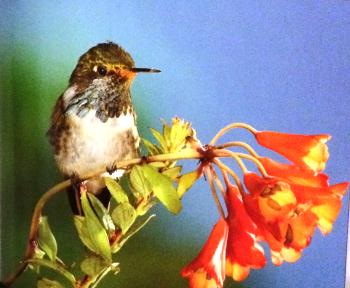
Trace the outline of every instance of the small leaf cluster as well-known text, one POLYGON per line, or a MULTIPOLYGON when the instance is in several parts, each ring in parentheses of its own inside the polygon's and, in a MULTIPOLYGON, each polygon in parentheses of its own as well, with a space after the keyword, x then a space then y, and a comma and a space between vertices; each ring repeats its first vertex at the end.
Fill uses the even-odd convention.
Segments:
POLYGON ((172 119, 172 125, 168 125, 167 123, 163 121, 163 126, 162 133, 153 128, 149 128, 152 134, 158 143, 154 144, 146 139, 142 139, 143 143, 146 147, 148 151, 149 155, 153 155, 173 153, 179 152, 181 150, 185 147, 190 138, 198 140, 196 138, 196 131, 192 128, 190 123, 183 120, 177 117, 172 119))
MULTIPOLYGON (((58 249, 56 240, 49 225, 47 216, 41 216, 40 219, 38 229, 37 242, 35 242, 34 250, 34 254, 32 258, 25 260, 29 265, 36 273, 40 274, 40 268, 45 267, 53 270, 62 275, 65 279, 69 281, 74 288, 75 286, 76 280, 74 275, 70 272, 69 272, 67 267, 62 260, 58 258, 57 253, 58 249)), ((38 279, 37 286, 39 288, 60 288, 64 287, 59 282, 55 281, 45 278, 38 279)))
MULTIPOLYGON (((147 212, 158 202, 162 203, 167 210, 174 214, 178 214, 182 209, 181 199, 183 195, 201 175, 200 169, 181 175, 182 167, 177 165, 176 160, 154 161, 144 160, 139 164, 131 166, 127 169, 122 182, 109 177, 104 177, 105 184, 111 195, 111 204, 106 208, 96 196, 87 191, 87 185, 80 184, 81 204, 83 215, 74 215, 74 223, 80 239, 87 252, 86 256, 80 264, 80 269, 86 276, 81 280, 77 280, 69 270, 57 256, 57 244, 49 226, 46 217, 42 217, 39 228, 38 242, 39 246, 35 258, 30 261, 37 266, 45 266, 52 269, 65 276, 74 287, 95 287, 108 272, 119 273, 119 263, 113 262, 113 254, 117 253, 130 238, 149 222, 154 215, 146 216, 147 212)), ((143 142, 147 150, 148 154, 144 159, 157 155, 167 154, 172 155, 186 150, 192 141, 197 141, 195 133, 190 124, 178 118, 174 118, 171 125, 163 123, 162 133, 154 129, 150 130, 158 143, 154 144, 143 138, 143 142)), ((43 288, 50 287, 62 287, 61 283, 42 277, 37 283, 37 287, 43 288)))
MULTIPOLYGON (((149 155, 170 154, 175 153, 189 149, 193 146, 200 147, 200 143, 196 136, 196 131, 192 128, 190 123, 183 120, 177 117, 172 119, 172 124, 171 126, 164 122, 163 125, 162 134, 157 130, 152 128, 150 129, 152 134, 158 143, 154 144, 145 139, 141 139, 148 151, 149 155), (196 146, 192 144, 196 142, 196 146)), ((188 189, 190 189, 197 179, 198 180, 201 174, 201 167, 191 172, 181 175, 182 167, 180 166, 176 166, 176 161, 165 161, 163 162, 154 162, 150 164, 153 166, 158 167, 161 173, 171 179, 171 181, 175 181, 178 183, 177 188, 177 197, 180 199, 188 189)), ((168 207, 164 202, 162 203, 167 207, 168 207)))

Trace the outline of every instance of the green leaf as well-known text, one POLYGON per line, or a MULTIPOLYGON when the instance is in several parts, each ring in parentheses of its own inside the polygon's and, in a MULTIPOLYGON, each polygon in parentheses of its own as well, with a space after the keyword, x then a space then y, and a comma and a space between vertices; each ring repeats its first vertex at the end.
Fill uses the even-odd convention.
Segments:
POLYGON ((150 155, 156 155, 161 154, 161 151, 159 147, 156 147, 158 146, 151 143, 151 142, 146 139, 143 138, 141 139, 144 145, 147 149, 150 155))
POLYGON ((112 217, 117 226, 122 230, 122 234, 125 234, 134 222, 137 216, 136 210, 135 210, 133 206, 128 203, 121 203, 114 209, 112 213, 112 217))
POLYGON ((99 256, 94 254, 90 254, 83 260, 80 266, 80 267, 83 272, 91 277, 94 277, 101 273, 103 269, 107 268, 110 264, 106 262, 103 258, 99 256))
POLYGON ((78 233, 80 239, 87 248, 93 252, 98 253, 98 250, 95 246, 93 242, 90 237, 85 221, 85 217, 84 217, 76 215, 74 217, 74 223, 78 233))
POLYGON ((170 132, 171 150, 170 152, 177 152, 183 148, 186 143, 186 139, 188 136, 192 136, 194 134, 194 130, 191 127, 190 123, 182 120, 178 118, 173 118, 170 132))
POLYGON ((171 147, 170 152, 176 152, 174 148, 174 147, 178 145, 179 140, 177 136, 178 132, 178 131, 177 127, 172 127, 171 132, 170 139, 171 143, 171 147))
POLYGON ((39 246, 48 256, 51 261, 55 261, 56 260, 57 252, 57 243, 48 223, 48 220, 46 216, 40 218, 40 220, 38 230, 38 242, 39 246))
POLYGON ((102 225, 91 207, 85 191, 82 191, 81 197, 81 201, 83 210, 85 217, 85 221, 86 225, 91 241, 96 249, 96 253, 111 263, 112 261, 111 252, 108 235, 107 235, 106 231, 102 225))
POLYGON ((112 248, 113 253, 116 253, 129 239, 143 228, 151 219, 155 217, 155 215, 153 214, 146 218, 144 217, 138 219, 135 223, 128 231, 126 234, 121 237, 120 241, 116 242, 112 248))
POLYGON ((151 193, 152 189, 145 177, 144 177, 142 169, 140 165, 135 165, 132 169, 130 173, 130 183, 132 187, 136 192, 141 194, 144 197, 146 197, 151 193))
MULTIPOLYGON (((34 252, 32 258, 41 259, 43 259, 46 254, 44 251, 39 248, 39 246, 35 246, 37 247, 34 247, 34 252)), ((40 274, 40 266, 36 265, 33 265, 31 264, 27 266, 31 269, 35 272, 35 273, 40 274)))
POLYGON ((181 172, 182 168, 181 166, 175 166, 177 167, 170 168, 164 171, 162 171, 162 174, 170 178, 170 179, 174 180, 178 177, 181 172))
POLYGON ((197 170, 190 172, 182 175, 179 180, 177 191, 178 196, 181 198, 184 194, 187 191, 191 188, 193 184, 197 181, 199 177, 198 172, 197 170))
POLYGON ((179 199, 177 192, 173 186, 172 182, 170 178, 158 172, 156 169, 149 165, 143 165, 142 169, 144 176, 151 187, 153 192, 155 195, 169 211, 175 214, 179 213, 182 207, 181 202, 179 199))
POLYGON ((165 140, 166 141, 168 146, 171 146, 169 145, 171 141, 170 140, 171 127, 168 125, 167 124, 164 120, 163 123, 163 136, 165 140))
POLYGON ((106 208, 104 206, 99 200, 99 199, 92 194, 90 193, 87 194, 87 195, 90 202, 93 208, 93 209, 100 221, 103 225, 105 229, 109 232, 113 232, 115 231, 115 227, 111 217, 108 212, 106 208))
POLYGON ((65 288, 59 282, 51 280, 46 278, 42 278, 37 281, 37 288, 65 288))
POLYGON ((183 136, 184 133, 183 132, 184 130, 182 124, 181 126, 181 121, 173 121, 173 124, 171 128, 170 135, 170 139, 172 146, 172 152, 174 151, 174 147, 178 146, 179 144, 180 143, 184 141, 183 136))
POLYGON ((152 162, 148 164, 156 168, 163 168, 169 165, 165 162, 155 161, 156 162, 152 162))
POLYGON ((129 200, 128 197, 126 193, 123 189, 118 182, 113 179, 109 177, 104 177, 105 183, 112 196, 117 202, 118 203, 122 203, 127 202, 128 204, 129 200))
POLYGON ((46 267, 52 269, 58 273, 59 273, 67 279, 73 284, 77 281, 76 280, 73 274, 68 271, 64 266, 56 262, 54 262, 44 259, 29 259, 25 261, 25 262, 29 264, 38 265, 46 267))
POLYGON ((162 152, 166 153, 167 151, 168 153, 168 149, 167 144, 163 136, 160 132, 152 128, 150 128, 151 132, 156 139, 159 143, 161 147, 162 152))
POLYGON ((152 207, 158 203, 158 202, 155 198, 151 198, 146 201, 143 201, 139 203, 136 209, 137 214, 138 216, 142 216, 146 214, 152 207))
POLYGON ((44 257, 46 253, 37 246, 34 249, 33 259, 34 258, 40 259, 44 258, 44 257))

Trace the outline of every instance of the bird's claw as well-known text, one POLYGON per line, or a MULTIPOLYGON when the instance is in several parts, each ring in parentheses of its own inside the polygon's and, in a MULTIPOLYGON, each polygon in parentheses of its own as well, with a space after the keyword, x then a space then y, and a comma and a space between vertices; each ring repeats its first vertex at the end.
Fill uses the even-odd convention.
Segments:
POLYGON ((111 175, 116 171, 117 171, 117 163, 115 162, 111 165, 106 167, 106 171, 111 175))
POLYGON ((142 156, 141 159, 141 164, 148 164, 149 162, 148 163, 148 158, 146 156, 142 156))

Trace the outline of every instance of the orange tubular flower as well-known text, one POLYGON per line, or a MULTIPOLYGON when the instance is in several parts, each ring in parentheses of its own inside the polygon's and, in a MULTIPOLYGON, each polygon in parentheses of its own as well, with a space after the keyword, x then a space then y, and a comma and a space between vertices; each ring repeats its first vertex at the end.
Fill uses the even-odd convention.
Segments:
POLYGON ((302 168, 310 169, 315 172, 319 172, 324 170, 326 161, 327 161, 329 156, 327 147, 325 143, 330 139, 330 136, 325 134, 319 135, 308 135, 290 134, 268 131, 259 131, 255 133, 256 140, 259 144, 282 155, 302 168))
POLYGON ((250 193, 244 197, 244 202, 248 212, 259 229, 259 234, 269 245, 271 250, 272 260, 275 265, 281 265, 283 261, 294 262, 300 258, 303 249, 309 245, 316 226, 317 226, 323 234, 328 234, 332 229, 333 224, 339 214, 342 204, 341 200, 348 187, 348 183, 342 183, 331 186, 328 185, 328 176, 324 174, 316 174, 309 170, 303 170, 296 166, 278 163, 268 158, 259 158, 268 173, 274 176, 263 178, 253 173, 247 173, 244 177, 245 185, 250 193))
POLYGON ((223 282, 225 278, 225 260, 226 248, 228 233, 228 225, 225 219, 221 218, 214 227, 207 241, 198 256, 182 270, 182 276, 189 279, 189 288, 214 288, 223 287, 223 282))
POLYGON ((267 223, 259 208, 258 199, 250 194, 244 196, 243 200, 248 213, 256 224, 258 228, 258 235, 260 240, 264 240, 268 243, 271 250, 271 256, 272 262, 276 265, 281 265, 284 260, 291 262, 296 261, 298 257, 293 259, 284 253, 282 256, 282 252, 285 252, 287 248, 284 245, 286 238, 286 226, 284 222, 276 221, 273 223, 267 223))
POLYGON ((308 210, 310 210, 317 218, 317 225, 320 230, 323 234, 327 234, 331 232, 334 223, 340 211, 342 203, 342 197, 346 192, 348 188, 349 183, 346 182, 338 184, 332 186, 319 188, 302 186, 298 185, 292 185, 293 190, 299 203, 310 206, 308 210))
POLYGON ((314 173, 313 171, 301 169, 299 166, 293 165, 283 164, 266 157, 260 157, 259 160, 264 167, 266 171, 269 175, 285 179, 289 183, 291 183, 305 186, 316 187, 329 187, 328 180, 328 175, 321 173, 314 173))
POLYGON ((328 175, 321 173, 315 173, 309 170, 300 169, 298 166, 279 163, 268 158, 261 157, 259 160, 261 162, 268 174, 282 178, 289 183, 300 207, 303 207, 302 211, 309 205, 308 209, 317 217, 317 225, 323 234, 327 234, 332 230, 332 226, 340 211, 341 207, 341 200, 348 188, 348 183, 346 182, 330 186, 328 183, 328 175))
POLYGON ((244 176, 244 181, 247 188, 253 198, 257 201, 258 205, 258 209, 266 222, 269 223, 282 220, 288 218, 294 210, 296 206, 296 199, 294 193, 293 193, 289 184, 280 180, 280 179, 272 177, 267 178, 263 178, 254 173, 246 173, 244 176))
POLYGON ((244 201, 248 212, 259 228, 259 234, 269 245, 271 250, 272 262, 276 265, 281 265, 283 261, 294 262, 300 258, 303 248, 309 245, 313 233, 316 226, 317 217, 312 213, 298 208, 297 199, 291 186, 285 182, 281 181, 281 178, 263 178, 253 173, 247 173, 244 177, 245 185, 250 193, 244 197, 244 201))
POLYGON ((231 277, 237 281, 243 281, 249 274, 250 268, 259 269, 265 266, 266 261, 262 247, 258 245, 256 240, 257 228, 255 224, 246 212, 241 196, 237 187, 227 183, 227 202, 228 216, 227 221, 229 226, 229 230, 226 254, 226 275, 231 277))

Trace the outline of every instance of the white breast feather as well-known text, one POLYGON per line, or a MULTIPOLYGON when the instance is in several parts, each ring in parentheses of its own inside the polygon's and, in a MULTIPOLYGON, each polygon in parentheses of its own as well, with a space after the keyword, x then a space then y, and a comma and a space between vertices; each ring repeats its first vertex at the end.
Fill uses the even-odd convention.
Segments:
MULTIPOLYGON (((83 117, 79 117, 72 111, 67 115, 70 126, 69 149, 64 153, 57 155, 56 158, 62 172, 68 175, 75 173, 79 175, 84 175, 92 171, 102 170, 113 164, 114 161, 120 161, 121 151, 125 151, 125 143, 120 141, 122 134, 131 132, 133 137, 138 138, 138 133, 133 114, 129 113, 120 115, 119 117, 109 118, 105 123, 95 116, 95 111, 91 110, 83 117)), ((65 103, 75 94, 75 86, 66 90, 64 95, 65 103)), ((136 143, 137 148, 140 143, 136 143)))

